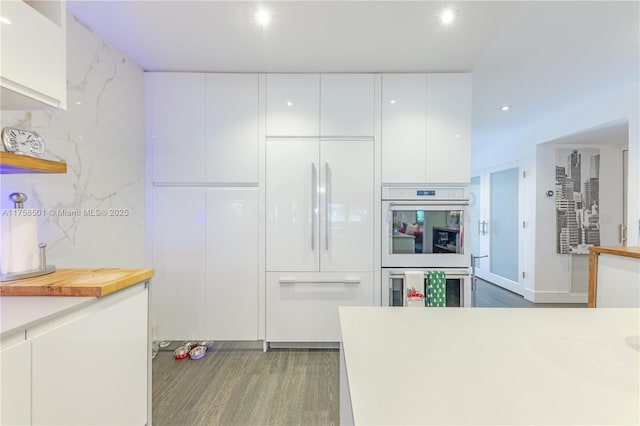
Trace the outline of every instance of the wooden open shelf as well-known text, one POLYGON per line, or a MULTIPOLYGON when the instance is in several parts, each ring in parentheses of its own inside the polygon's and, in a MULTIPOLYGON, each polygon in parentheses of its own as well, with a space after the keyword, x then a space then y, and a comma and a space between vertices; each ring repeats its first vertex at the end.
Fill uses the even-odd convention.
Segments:
POLYGON ((67 173, 67 163, 31 157, 26 155, 21 155, 8 152, 4 152, 0 151, 0 174, 17 174, 40 173, 67 173))

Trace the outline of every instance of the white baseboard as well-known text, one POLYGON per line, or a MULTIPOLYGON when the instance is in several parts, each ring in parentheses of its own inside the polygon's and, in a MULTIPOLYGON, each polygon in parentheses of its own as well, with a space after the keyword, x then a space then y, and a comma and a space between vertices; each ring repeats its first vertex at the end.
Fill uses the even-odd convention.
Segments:
POLYGON ((523 294, 524 298, 529 301, 536 303, 587 303, 588 294, 586 292, 580 293, 574 293, 566 291, 535 291, 529 288, 525 288, 523 294))

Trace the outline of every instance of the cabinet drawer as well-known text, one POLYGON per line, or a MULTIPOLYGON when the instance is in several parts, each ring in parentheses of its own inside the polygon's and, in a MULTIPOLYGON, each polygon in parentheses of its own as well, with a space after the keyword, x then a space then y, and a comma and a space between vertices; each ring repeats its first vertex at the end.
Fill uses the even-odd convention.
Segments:
POLYGON ((373 305, 373 273, 266 273, 266 340, 270 342, 340 342, 340 332, 338 312, 338 306, 366 306, 373 305))

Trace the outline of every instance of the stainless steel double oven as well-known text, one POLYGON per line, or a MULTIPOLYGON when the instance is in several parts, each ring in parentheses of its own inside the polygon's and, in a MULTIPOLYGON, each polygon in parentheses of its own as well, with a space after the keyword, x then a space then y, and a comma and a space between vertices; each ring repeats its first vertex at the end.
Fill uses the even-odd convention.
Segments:
POLYGON ((447 306, 470 306, 470 279, 469 275, 470 259, 468 238, 465 238, 465 230, 469 228, 469 188, 465 186, 426 185, 428 186, 386 186, 382 188, 382 291, 381 300, 383 306, 402 306, 403 300, 405 271, 422 271, 426 274, 432 270, 445 271, 447 284, 447 306))

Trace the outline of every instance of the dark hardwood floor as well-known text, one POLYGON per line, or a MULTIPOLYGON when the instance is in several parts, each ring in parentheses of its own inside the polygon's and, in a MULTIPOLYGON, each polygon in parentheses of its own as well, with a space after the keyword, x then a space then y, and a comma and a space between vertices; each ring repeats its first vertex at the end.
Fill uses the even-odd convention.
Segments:
MULTIPOLYGON (((153 376, 153 424, 158 426, 227 425, 257 426, 266 425, 339 425, 339 355, 337 350, 272 349, 263 354, 261 342, 216 342, 213 349, 201 360, 193 361, 189 359, 177 361, 173 359, 172 351, 179 343, 174 341, 171 346, 159 352, 152 364, 153 376)), ((525 308, 586 307, 586 304, 536 304, 526 301, 523 297, 478 279, 476 300, 478 307, 521 307, 525 308)))
POLYGON ((586 308, 588 304, 564 303, 535 303, 525 300, 524 297, 478 278, 476 289, 476 307, 507 307, 512 308, 516 307, 531 308, 586 308))

